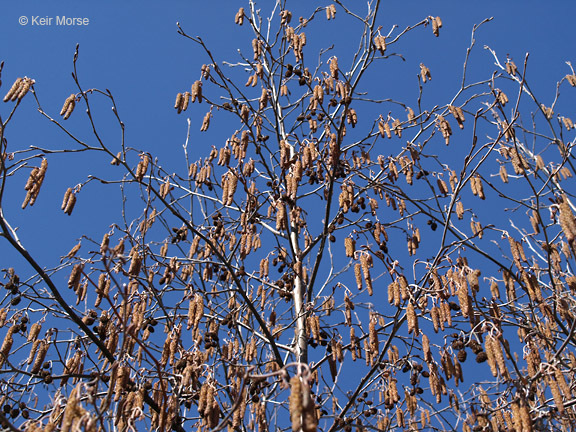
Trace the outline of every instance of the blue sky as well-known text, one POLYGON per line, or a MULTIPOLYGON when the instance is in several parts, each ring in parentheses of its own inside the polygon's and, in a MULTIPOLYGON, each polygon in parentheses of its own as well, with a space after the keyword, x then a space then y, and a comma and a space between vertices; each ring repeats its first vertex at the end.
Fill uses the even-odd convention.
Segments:
MULTIPOLYGON (((76 44, 80 43, 79 76, 84 88, 111 89, 127 128, 128 145, 146 150, 161 151, 161 157, 176 169, 186 131, 185 115, 177 116, 172 106, 175 94, 188 88, 199 76, 199 68, 207 60, 195 45, 177 34, 176 21, 191 35, 201 35, 219 60, 237 60, 236 49, 249 51, 249 33, 231 24, 240 1, 189 2, 179 1, 158 2, 138 1, 92 3, 63 0, 34 0, 25 2, 5 1, 0 19, 1 58, 5 63, 2 79, 5 89, 16 77, 26 75, 35 79, 37 92, 45 109, 57 115, 66 96, 76 90, 71 78, 72 58, 76 44), (89 18, 88 26, 65 27, 53 25, 41 26, 31 24, 34 17, 63 16, 89 18), (21 16, 28 17, 28 25, 18 24, 21 16)), ((492 59, 482 47, 490 44, 502 58, 507 52, 521 65, 526 52, 530 52, 530 67, 528 77, 537 93, 552 96, 556 82, 570 71, 563 62, 571 60, 576 64, 575 52, 571 47, 574 3, 567 1, 547 2, 527 1, 522 3, 489 1, 463 3, 459 1, 417 2, 391 2, 385 5, 379 19, 386 33, 394 23, 401 28, 419 21, 430 15, 442 17, 444 25, 439 38, 432 37, 430 29, 421 28, 407 35, 395 49, 406 56, 407 64, 416 65, 422 61, 433 71, 432 98, 443 92, 449 97, 454 94, 460 81, 465 50, 469 44, 472 26, 488 17, 495 17, 477 33, 477 45, 470 62, 483 78, 494 69, 492 59)), ((32 100, 27 100, 20 109, 13 126, 19 134, 8 138, 20 146, 37 145, 56 148, 67 138, 37 114, 32 100)), ((46 218, 36 226, 42 230, 30 235, 30 239, 44 238, 43 244, 57 240, 62 229, 73 233, 72 238, 78 237, 87 227, 77 225, 79 221, 56 212, 54 217, 46 218)), ((50 180, 43 188, 61 191, 84 180, 91 158, 82 167, 63 156, 61 167, 50 170, 50 180)), ((412 73, 388 74, 386 84, 374 84, 393 97, 414 99, 418 92, 413 80, 419 70, 405 66, 412 73)), ((119 135, 108 102, 104 102, 97 118, 108 140, 117 140, 119 135)), ((79 197, 77 213, 102 216, 102 200, 79 197)), ((337 47, 356 47, 356 41, 348 38, 348 32, 329 32, 324 39, 328 45, 333 37, 337 47)), ((201 108, 187 113, 192 119, 193 131, 198 129, 205 111, 201 108)), ((17 206, 9 216, 26 219, 29 215, 38 222, 35 208, 20 212, 17 206)), ((197 135, 193 145, 203 151, 209 149, 211 137, 197 135)), ((100 232, 113 222, 96 216, 90 223, 100 232)), ((81 132, 86 125, 76 118, 67 122, 71 130, 81 132)), ((118 196, 111 192, 105 196, 108 203, 118 203, 118 196)), ((58 247, 59 255, 66 253, 70 244, 58 247)), ((15 199, 20 200, 23 192, 18 185, 15 199)), ((295 2, 300 7, 311 9, 307 2, 295 2)))

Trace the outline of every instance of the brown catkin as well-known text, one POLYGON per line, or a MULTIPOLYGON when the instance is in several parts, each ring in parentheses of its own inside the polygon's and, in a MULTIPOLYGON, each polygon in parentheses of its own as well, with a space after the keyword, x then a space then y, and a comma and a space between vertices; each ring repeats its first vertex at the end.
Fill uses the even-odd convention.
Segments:
POLYGON ((483 188, 482 180, 480 176, 476 176, 473 180, 475 179, 476 185, 477 196, 481 199, 484 200, 485 198, 485 196, 483 188))
POLYGON ((31 325, 28 335, 27 340, 28 342, 37 340, 37 338, 41 330, 42 325, 38 322, 36 322, 31 325))
POLYGON ((135 176, 136 180, 141 181, 142 181, 147 171, 149 165, 150 159, 148 155, 143 155, 142 157, 141 155, 141 160, 138 164, 136 170, 135 176))
MULTIPOLYGON (((77 367, 79 366, 81 359, 81 352, 77 351, 72 357, 70 357, 65 366, 63 373, 65 375, 73 374, 77 372, 77 367)), ((64 376, 61 380, 61 386, 64 386, 68 382, 69 376, 64 376)))
POLYGON ((142 259, 140 255, 136 249, 133 249, 130 254, 131 260, 130 266, 128 272, 130 276, 135 277, 139 274, 141 268, 142 260, 142 259))
POLYGON ((500 376, 507 377, 509 376, 505 361, 504 353, 502 349, 502 345, 499 338, 494 338, 493 346, 495 357, 496 363, 500 372, 500 376))
POLYGON ((521 244, 515 240, 511 237, 508 237, 509 244, 511 253, 515 264, 516 266, 519 270, 523 270, 522 263, 523 258, 522 257, 523 253, 521 248, 521 244))
POLYGON ((422 63, 420 63, 420 73, 423 83, 426 83, 427 81, 431 81, 431 78, 432 79, 430 70, 422 63))
POLYGON ((73 258, 80 249, 81 247, 81 242, 79 242, 71 249, 65 257, 66 258, 73 258))
POLYGON ((443 195, 447 195, 449 193, 448 188, 446 182, 442 179, 437 179, 437 184, 441 194, 443 195))
POLYGON ((31 371, 32 374, 37 374, 40 370, 41 368, 47 353, 49 346, 47 342, 45 341, 41 341, 38 349, 36 353, 36 355, 31 371))
POLYGON ((193 104, 197 99, 199 104, 200 102, 201 104, 203 98, 202 91, 202 83, 199 79, 192 84, 191 88, 190 97, 193 104))
POLYGON ((15 81, 12 86, 7 93, 4 98, 4 102, 7 102, 11 100, 13 96, 17 95, 20 89, 23 82, 23 79, 19 77, 15 81))
POLYGON ((456 211, 458 219, 463 219, 464 211, 464 207, 462 201, 458 201, 456 205, 456 211))
POLYGON ((317 410, 314 403, 308 395, 309 402, 310 401, 308 406, 306 406, 303 412, 302 423, 302 432, 316 432, 317 430, 318 421, 317 414, 317 410))
POLYGON ((491 423, 493 430, 497 431, 500 428, 504 428, 506 423, 505 424, 504 416, 502 412, 502 410, 495 410, 493 415, 491 419, 491 423))
POLYGON ((100 273, 98 281, 98 286, 96 290, 97 296, 95 303, 95 307, 99 307, 103 298, 108 296, 111 284, 110 280, 105 273, 100 273))
POLYGON ((195 312, 193 322, 193 324, 196 328, 200 323, 200 322, 204 316, 204 299, 202 295, 197 293, 194 300, 195 304, 195 312))
POLYGON ((46 174, 48 163, 46 159, 43 159, 39 168, 37 167, 33 168, 26 183, 25 188, 27 194, 22 205, 23 210, 29 203, 31 207, 33 206, 37 198, 46 174))
POLYGON ((499 174, 501 179, 504 183, 508 183, 508 174, 506 169, 504 165, 501 165, 499 170, 499 174))
POLYGON ((177 93, 176 99, 175 101, 174 108, 178 110, 178 112, 179 114, 182 110, 183 94, 181 93, 177 93))
POLYGON ((442 115, 439 115, 437 119, 437 123, 440 130, 445 140, 445 145, 449 145, 450 141, 450 137, 452 134, 452 132, 450 124, 442 115))
POLYGON ((282 26, 287 25, 291 22, 292 17, 292 13, 290 11, 286 10, 282 10, 280 13, 281 23, 280 23, 282 26))
POLYGON ((377 354, 379 351, 379 343, 378 334, 376 329, 376 325, 377 323, 375 319, 372 319, 369 324, 369 332, 370 348, 372 351, 372 353, 377 354))
POLYGON ((269 273, 269 261, 267 257, 265 258, 264 258, 260 261, 259 272, 261 278, 268 277, 269 273))
POLYGON ((439 16, 437 17, 431 17, 433 34, 437 37, 439 36, 439 30, 442 26, 442 21, 440 17, 439 16))
POLYGON ((75 94, 71 94, 65 101, 61 110, 60 115, 63 116, 64 120, 67 120, 70 116, 75 108, 76 96, 75 94))
POLYGON ((471 192, 472 190, 473 195, 477 196, 478 194, 477 186, 476 177, 472 177, 470 180, 471 192))
POLYGON ((201 385, 200 389, 198 403, 198 412, 200 413, 204 413, 208 404, 207 397, 208 392, 210 385, 211 384, 207 381, 206 381, 201 385))
POLYGON ((400 298, 399 289, 397 282, 391 282, 388 286, 388 301, 391 305, 395 303, 395 298, 400 298), (396 289, 398 292, 397 296, 396 294, 396 289))
POLYGON ((14 101, 16 100, 21 101, 23 97, 27 94, 32 84, 34 84, 34 80, 25 77, 17 93, 13 95, 11 100, 14 101))
POLYGON ((441 306, 443 321, 444 321, 449 325, 447 326, 452 326, 452 322, 451 309, 449 303, 445 302, 441 302, 441 306))
POLYGON ((503 91, 499 90, 497 90, 497 101, 503 106, 505 106, 509 101, 508 97, 507 96, 503 91))
POLYGON ((351 325, 351 320, 352 312, 351 312, 355 307, 355 306, 349 298, 347 294, 346 294, 344 298, 345 308, 345 313, 346 323, 347 325, 351 325))
POLYGON ((469 304, 468 287, 465 282, 460 282, 458 285, 457 296, 461 311, 463 317, 468 318, 470 310, 469 304))
POLYGON ((355 335, 355 332, 354 327, 350 327, 350 348, 352 360, 354 361, 356 360, 358 356, 357 354, 358 350, 357 339, 355 335))
POLYGON ((280 204, 279 204, 277 208, 276 219, 276 230, 283 231, 281 230, 286 230, 286 209, 284 205, 280 204))
POLYGON ((498 377, 498 369, 497 365, 495 348, 494 346, 496 342, 492 335, 488 335, 485 339, 484 348, 486 353, 487 359, 491 372, 494 377, 498 377))
POLYGON ((292 427, 293 432, 297 432, 301 429, 302 425, 303 400, 302 393, 302 384, 300 378, 297 376, 295 376, 290 379, 290 388, 289 405, 289 409, 292 427))
POLYGON ((386 40, 385 36, 380 35, 376 35, 373 40, 375 48, 379 51, 381 55, 384 55, 384 53, 386 49, 386 40))
POLYGON ((72 188, 68 188, 65 193, 64 196, 62 203, 61 208, 65 213, 70 215, 74 207, 76 199, 75 196, 74 192, 72 188))
POLYGON ((546 380, 551 392, 554 402, 559 413, 562 414, 564 413, 565 409, 564 403, 560 389, 558 384, 554 377, 550 376, 546 376, 546 380))
POLYGON ((508 74, 515 76, 518 70, 517 71, 517 67, 515 64, 512 60, 508 59, 506 63, 506 70, 508 74))
POLYGON ((431 320, 433 324, 434 332, 437 334, 440 326, 440 312, 439 307, 435 306, 431 308, 430 312, 431 320))
POLYGON ((68 286, 70 289, 74 289, 75 292, 78 289, 84 266, 83 264, 76 264, 73 268, 70 275, 68 282, 68 286))
POLYGON ((367 339, 363 339, 363 344, 365 356, 366 365, 369 366, 373 366, 374 364, 374 360, 375 354, 371 351, 369 342, 367 339))
POLYGON ((121 162, 122 152, 118 152, 115 157, 114 156, 110 163, 110 164, 114 166, 119 166, 121 162))
POLYGON ((188 107, 190 100, 191 95, 190 92, 186 91, 183 96, 183 99, 181 105, 181 111, 186 111, 188 107))
POLYGON ((379 131, 382 138, 386 137, 390 139, 391 137, 391 129, 389 123, 382 120, 380 120, 378 124, 379 131))
POLYGON ((534 430, 533 429, 532 421, 531 419, 530 412, 530 408, 527 404, 526 402, 525 402, 520 405, 520 409, 519 412, 521 421, 522 429, 520 430, 530 431, 534 430))
POLYGON ((245 12, 243 7, 240 7, 238 11, 235 16, 235 24, 242 25, 243 25, 244 20, 245 16, 245 12))
POLYGON ((80 399, 79 395, 80 389, 83 384, 79 383, 71 392, 66 402, 62 419, 62 425, 60 431, 63 432, 68 432, 75 429, 73 425, 76 419, 82 415, 84 410, 80 405, 80 399))
POLYGON ((269 100, 269 91, 265 88, 263 88, 261 94, 261 96, 259 102, 259 109, 261 110, 265 108, 266 108, 267 105, 269 100))
POLYGON ((411 107, 408 107, 407 110, 408 111, 407 116, 409 122, 415 125, 417 124, 416 117, 414 111, 411 107))
POLYGON ((396 422, 399 427, 403 428, 405 427, 404 414, 400 407, 397 407, 396 410, 396 422))
POLYGON ((360 291, 362 288, 362 267, 360 263, 356 263, 354 266, 354 271, 357 287, 360 291))
POLYGON ((442 367, 445 373, 446 379, 449 380, 454 376, 455 371, 451 356, 445 351, 443 351, 441 355, 441 361, 442 367))
POLYGON ((554 113, 552 108, 551 107, 547 107, 543 104, 541 104, 541 108, 543 112, 547 119, 552 119, 554 113))
POLYGON ((316 315, 312 316, 307 317, 308 327, 309 331, 313 337, 316 341, 320 341, 321 337, 320 336, 320 332, 319 317, 316 315))
POLYGON ((427 363, 432 361, 432 354, 430 348, 430 344, 429 339, 427 335, 423 333, 422 336, 422 351, 424 355, 424 359, 427 363))
POLYGON ((407 279, 404 275, 400 275, 397 279, 401 300, 406 300, 409 298, 408 283, 407 279))
POLYGON ((481 271, 479 269, 475 269, 468 272, 467 277, 468 282, 473 293, 477 293, 478 292, 480 287, 479 284, 479 276, 481 275, 481 271))
POLYGON ((464 116, 463 110, 459 107, 450 105, 449 108, 448 106, 450 112, 456 120, 458 124, 460 129, 464 128, 465 117, 464 116))
POLYGON ((333 4, 332 4, 326 7, 326 14, 327 20, 335 19, 336 9, 335 5, 333 4))
POLYGON ((15 330, 15 326, 13 324, 8 330, 5 336, 1 347, 0 348, 0 368, 2 366, 9 355, 13 344, 13 334, 15 330))
MULTIPOLYGON (((515 148, 511 148, 510 151, 511 159, 515 174, 523 174, 528 166, 528 165, 521 153, 516 150, 515 148)), ((538 157, 537 160, 537 166, 539 165, 538 162, 538 157)))
POLYGON ((362 271, 368 292, 370 296, 373 294, 373 290, 372 281, 369 268, 372 267, 372 259, 371 255, 366 254, 362 254, 360 258, 362 271))
POLYGON ((355 248, 355 243, 356 243, 354 239, 347 237, 346 237, 344 241, 345 245, 345 250, 347 258, 348 257, 353 257, 356 249, 355 248))
POLYGON ((573 213, 569 204, 566 196, 564 196, 562 201, 559 206, 560 211, 559 222, 568 242, 574 247, 576 247, 576 219, 573 213))
POLYGON ((356 110, 351 108, 351 109, 348 110, 347 115, 347 123, 352 125, 353 129, 357 123, 358 120, 356 110))
POLYGON ((65 208, 63 209, 65 214, 71 215, 72 212, 75 206, 77 198, 76 199, 76 194, 72 193, 69 197, 67 202, 65 208))
POLYGON ((210 120, 212 116, 213 115, 209 112, 207 112, 203 119, 202 125, 201 126, 200 131, 207 131, 210 125, 210 120))
POLYGON ((45 341, 37 339, 33 342, 27 361, 27 365, 31 365, 36 355, 38 348, 38 347, 45 341))
POLYGON ((494 298, 498 299, 500 298, 500 294, 498 284, 496 281, 492 281, 490 288, 491 293, 494 298))
POLYGON ((413 303, 410 301, 407 306, 406 310, 406 314, 408 329, 409 333, 413 333, 416 335, 420 334, 419 333, 418 320, 413 303))

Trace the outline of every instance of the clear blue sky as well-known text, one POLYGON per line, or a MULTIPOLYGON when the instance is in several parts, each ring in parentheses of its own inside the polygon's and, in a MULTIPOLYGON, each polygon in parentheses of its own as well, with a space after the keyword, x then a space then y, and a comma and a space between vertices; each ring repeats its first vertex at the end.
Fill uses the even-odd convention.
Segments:
MULTIPOLYGON (((185 115, 177 116, 173 108, 175 94, 188 88, 199 75, 199 68, 206 60, 196 45, 176 34, 176 21, 190 34, 202 36, 219 60, 237 60, 236 49, 250 50, 248 31, 230 24, 241 1, 186 2, 182 1, 155 1, 93 2, 62 0, 34 0, 23 2, 9 0, 4 2, 0 19, 1 60, 5 61, 2 92, 18 77, 26 75, 35 79, 37 92, 45 109, 57 115, 65 98, 76 89, 71 78, 72 58, 76 44, 80 43, 79 75, 84 88, 110 89, 116 98, 120 113, 127 127, 128 145, 154 152, 173 170, 183 169, 179 163, 186 126, 185 115), (88 18, 89 25, 69 27, 55 25, 56 16, 88 18), (52 26, 42 26, 33 24, 33 17, 53 17, 52 26), (28 19, 28 25, 19 24, 20 16, 28 19)), ((526 52, 530 52, 530 68, 528 77, 537 93, 552 96, 556 82, 570 71, 563 62, 570 60, 576 65, 576 55, 571 45, 575 3, 570 1, 537 2, 489 1, 474 2, 448 1, 413 1, 407 2, 386 2, 379 19, 386 33, 393 23, 403 27, 417 22, 429 15, 442 17, 444 25, 439 38, 432 38, 430 29, 421 28, 410 34, 396 48, 413 65, 423 62, 432 69, 434 91, 452 96, 459 82, 465 50, 469 43, 472 25, 494 15, 494 20, 479 31, 472 61, 481 76, 486 77, 494 68, 490 57, 482 45, 491 45, 503 58, 507 52, 521 65, 526 52)), ((68 138, 35 113, 35 103, 30 99, 21 107, 12 127, 18 134, 7 133, 11 146, 25 147, 31 145, 61 148, 68 138)), ((37 208, 51 187, 57 197, 67 188, 85 180, 86 173, 98 174, 91 159, 85 160, 85 165, 71 164, 72 158, 63 157, 57 171, 52 163, 37 208)), ((54 212, 54 217, 44 218, 35 233, 21 232, 28 245, 37 238, 49 243, 59 238, 58 233, 64 229, 78 237, 87 227, 78 225, 81 219, 54 212)), ((100 234, 113 220, 102 218, 102 199, 84 199, 84 193, 79 196, 77 214, 92 215, 91 224, 100 234)), ((103 103, 97 118, 107 140, 118 140, 118 129, 112 117, 108 101, 103 103)), ((410 85, 401 85, 403 76, 389 76, 386 91, 400 99, 406 91, 412 100, 416 95, 414 77, 418 71, 414 69, 410 85)), ((24 194, 22 187, 24 179, 16 187, 16 206, 8 215, 11 219, 31 217, 37 221, 37 209, 17 210, 24 194)), ((349 32, 328 33, 337 47, 356 46, 356 41, 347 39, 349 32)), ((193 144, 203 152, 209 148, 214 135, 197 135, 193 144)), ((206 106, 185 113, 192 117, 193 130, 198 130, 206 106)), ((76 115, 66 123, 73 131, 86 132, 85 125, 76 115)), ((113 203, 118 203, 118 194, 111 191, 106 199, 113 203)), ((57 248, 59 256, 71 246, 67 243, 57 248)), ((298 8, 309 3, 297 0, 298 8)))

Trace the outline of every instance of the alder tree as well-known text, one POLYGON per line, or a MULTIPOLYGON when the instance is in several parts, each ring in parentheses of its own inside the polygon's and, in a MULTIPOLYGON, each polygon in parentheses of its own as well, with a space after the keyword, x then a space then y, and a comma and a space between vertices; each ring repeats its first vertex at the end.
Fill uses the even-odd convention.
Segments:
POLYGON ((120 112, 136 108, 82 79, 82 57, 91 55, 76 48, 69 87, 60 113, 44 109, 40 83, 11 68, 9 57, 2 72, 4 103, 1 108, 0 211, 2 270, 0 308, 0 420, 3 430, 44 431, 172 430, 227 431, 448 430, 481 431, 573 430, 576 423, 576 326, 574 126, 567 113, 557 112, 559 101, 575 97, 576 75, 570 64, 550 68, 557 92, 542 100, 531 89, 529 56, 516 60, 475 42, 490 18, 474 27, 469 48, 463 57, 462 81, 433 101, 426 97, 437 73, 424 64, 410 72, 416 97, 397 101, 374 89, 374 77, 408 57, 418 60, 419 52, 401 52, 404 37, 443 38, 442 18, 429 15, 405 28, 394 25, 379 1, 360 3, 336 0, 303 16, 298 2, 281 1, 259 4, 249 0, 238 10, 222 10, 228 26, 234 26, 242 42, 236 58, 223 59, 200 37, 191 35, 183 20, 176 30, 195 52, 200 65, 176 96, 173 116, 190 117, 181 134, 184 152, 178 163, 139 149, 128 138, 120 112), (34 228, 18 221, 21 212, 73 220, 81 200, 100 199, 102 192, 120 194, 126 204, 120 214, 109 214, 110 231, 63 239, 71 252, 48 263, 31 254, 20 235, 34 228), (79 154, 105 155, 115 169, 109 178, 96 178, 93 167, 86 166, 86 181, 53 197, 42 195, 54 160, 79 154), (56 149, 22 145, 12 124, 25 103, 39 110, 27 123, 51 122, 63 137, 56 149), (114 110, 117 141, 102 140, 96 116, 103 102, 114 110), (481 80, 469 80, 469 58, 480 50, 492 71, 481 80), (314 42, 330 40, 325 28, 355 40, 355 51, 314 42), (211 150, 201 155, 192 139, 199 128, 211 150), (70 125, 82 117, 89 126, 81 133, 73 132, 70 125), (225 141, 211 139, 215 128, 229 132, 225 141), (18 191, 22 204, 6 199, 18 191))

